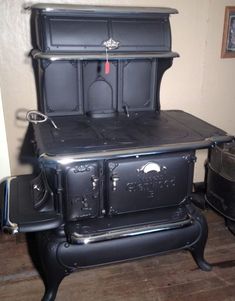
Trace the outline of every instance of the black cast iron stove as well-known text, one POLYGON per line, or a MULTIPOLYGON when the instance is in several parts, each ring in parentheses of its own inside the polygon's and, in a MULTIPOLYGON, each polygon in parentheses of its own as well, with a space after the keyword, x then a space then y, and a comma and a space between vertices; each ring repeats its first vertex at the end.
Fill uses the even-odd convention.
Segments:
POLYGON ((38 93, 38 111, 31 111, 26 115, 34 132, 34 138, 39 170, 36 174, 7 178, 1 186, 4 190, 1 202, 3 230, 10 233, 33 232, 37 243, 37 251, 40 258, 40 270, 46 289, 43 300, 54 300, 61 280, 70 273, 81 268, 158 254, 166 251, 188 249, 200 268, 207 271, 212 268, 204 259, 203 255, 207 237, 207 225, 205 217, 191 204, 195 196, 192 191, 194 164, 196 160, 195 153, 197 149, 210 148, 219 143, 230 141, 232 137, 221 130, 183 111, 172 110, 160 111, 159 91, 163 74, 172 64, 173 59, 179 55, 171 50, 171 38, 169 15, 178 12, 172 8, 91 7, 37 4, 31 7, 32 15, 31 21, 33 50, 32 55, 38 93))

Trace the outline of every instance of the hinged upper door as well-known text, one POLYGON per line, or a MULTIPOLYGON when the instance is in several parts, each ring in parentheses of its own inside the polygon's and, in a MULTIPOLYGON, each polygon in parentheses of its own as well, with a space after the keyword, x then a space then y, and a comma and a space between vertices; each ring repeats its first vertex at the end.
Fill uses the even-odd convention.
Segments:
POLYGON ((173 206, 180 204, 191 191, 194 161, 195 158, 193 153, 177 153, 173 154, 159 155, 140 158, 130 160, 128 159, 112 160, 107 163, 108 175, 107 187, 108 191, 108 198, 107 205, 109 214, 117 214, 142 210, 146 210, 161 207, 173 206))
POLYGON ((39 45, 37 46, 43 51, 60 52, 95 51, 102 49, 105 50, 103 42, 109 39, 109 32, 108 19, 94 18, 86 18, 66 16, 43 16, 42 21, 43 26, 39 30, 44 33, 44 40, 38 41, 39 45))
POLYGON ((170 51, 171 47, 170 34, 170 27, 168 18, 143 19, 117 19, 111 21, 111 27, 112 37, 115 41, 119 42, 119 46, 115 51, 170 51))

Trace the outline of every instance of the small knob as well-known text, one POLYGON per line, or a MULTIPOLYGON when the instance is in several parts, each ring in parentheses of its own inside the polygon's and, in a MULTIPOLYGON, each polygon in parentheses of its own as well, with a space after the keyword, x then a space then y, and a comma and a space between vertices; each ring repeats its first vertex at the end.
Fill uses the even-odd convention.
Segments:
POLYGON ((88 208, 88 201, 86 197, 83 197, 82 204, 85 208, 88 208))
POLYGON ((39 186, 36 184, 34 184, 33 187, 34 190, 36 190, 40 191, 41 190, 39 186))
POLYGON ((120 179, 121 178, 116 175, 112 175, 111 179, 112 181, 112 190, 115 191, 117 190, 117 183, 120 179))

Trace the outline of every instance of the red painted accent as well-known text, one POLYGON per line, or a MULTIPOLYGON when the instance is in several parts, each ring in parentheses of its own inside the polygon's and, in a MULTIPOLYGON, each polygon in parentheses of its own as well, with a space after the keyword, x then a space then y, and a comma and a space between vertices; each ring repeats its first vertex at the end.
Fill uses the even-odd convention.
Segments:
POLYGON ((105 64, 105 74, 109 74, 110 72, 110 65, 109 61, 106 61, 105 64))

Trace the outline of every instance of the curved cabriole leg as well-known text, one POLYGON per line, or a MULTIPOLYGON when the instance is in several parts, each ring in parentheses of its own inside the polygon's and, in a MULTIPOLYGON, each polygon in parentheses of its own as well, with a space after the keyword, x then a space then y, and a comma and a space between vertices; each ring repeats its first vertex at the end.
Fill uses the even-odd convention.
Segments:
POLYGON ((60 284, 63 279, 67 274, 63 270, 57 269, 54 265, 53 267, 47 266, 47 268, 52 268, 51 272, 49 272, 47 271, 44 275, 42 274, 43 281, 45 286, 45 291, 42 301, 51 301, 55 300, 57 294, 58 288, 60 284))
POLYGON ((37 234, 36 236, 38 249, 38 253, 40 258, 41 267, 40 268, 40 274, 45 286, 45 292, 42 301, 51 301, 55 300, 58 289, 59 286, 64 277, 70 273, 70 271, 61 265, 57 258, 57 251, 58 247, 61 242, 61 240, 57 235, 52 232, 46 231, 48 232, 42 232, 37 234))
POLYGON ((201 228, 201 233, 199 238, 197 242, 192 246, 189 249, 196 263, 201 270, 206 271, 211 271, 213 266, 209 264, 204 258, 204 251, 208 236, 208 229, 207 222, 205 218, 201 212, 197 209, 193 207, 193 215, 195 218, 196 222, 198 222, 201 228))
POLYGON ((204 247, 206 246, 198 243, 190 249, 190 251, 195 261, 200 269, 204 271, 210 271, 212 270, 212 266, 204 259, 204 247))

